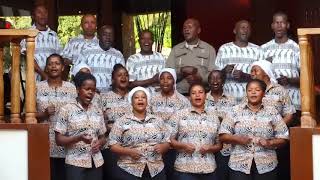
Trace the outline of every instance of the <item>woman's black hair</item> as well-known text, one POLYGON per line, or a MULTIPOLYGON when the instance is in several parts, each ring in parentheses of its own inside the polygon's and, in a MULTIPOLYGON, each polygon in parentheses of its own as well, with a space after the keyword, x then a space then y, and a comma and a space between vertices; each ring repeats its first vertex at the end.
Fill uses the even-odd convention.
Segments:
POLYGON ((267 86, 265 82, 261 80, 257 79, 253 79, 249 80, 249 81, 246 86, 246 90, 247 90, 249 85, 253 83, 257 83, 264 92, 266 91, 267 86))
POLYGON ((62 56, 58 54, 54 53, 55 54, 51 54, 51 55, 47 57, 46 62, 46 66, 47 66, 50 60, 50 59, 55 57, 59 58, 60 63, 63 65, 64 65, 64 60, 62 56))
POLYGON ((115 64, 113 68, 113 70, 111 76, 113 80, 115 76, 115 74, 116 72, 121 69, 125 69, 127 72, 127 69, 121 64, 115 64))
POLYGON ((211 77, 213 73, 219 73, 223 83, 225 83, 226 77, 225 73, 221 72, 223 71, 217 70, 213 70, 209 73, 208 78, 208 82, 212 81, 211 80, 211 77))
POLYGON ((75 77, 74 80, 76 88, 78 88, 82 86, 84 82, 84 81, 89 80, 91 80, 95 82, 96 84, 96 78, 91 74, 90 73, 78 72, 75 77))
POLYGON ((206 90, 204 84, 197 82, 199 83, 194 83, 190 85, 188 92, 189 96, 190 96, 192 88, 196 86, 198 86, 202 87, 205 92, 206 90))

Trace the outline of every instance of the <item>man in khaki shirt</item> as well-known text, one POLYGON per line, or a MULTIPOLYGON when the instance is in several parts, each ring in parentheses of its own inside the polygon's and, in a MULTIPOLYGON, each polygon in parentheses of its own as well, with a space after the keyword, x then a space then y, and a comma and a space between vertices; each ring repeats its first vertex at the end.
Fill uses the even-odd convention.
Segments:
POLYGON ((201 31, 200 24, 198 20, 192 18, 185 21, 183 27, 183 33, 185 41, 173 47, 173 48, 168 58, 166 63, 166 67, 170 67, 176 69, 178 77, 177 90, 184 95, 188 95, 189 86, 194 83, 198 83, 200 82, 207 83, 208 75, 215 67, 215 63, 216 51, 212 46, 205 42, 199 39, 199 35, 201 31))

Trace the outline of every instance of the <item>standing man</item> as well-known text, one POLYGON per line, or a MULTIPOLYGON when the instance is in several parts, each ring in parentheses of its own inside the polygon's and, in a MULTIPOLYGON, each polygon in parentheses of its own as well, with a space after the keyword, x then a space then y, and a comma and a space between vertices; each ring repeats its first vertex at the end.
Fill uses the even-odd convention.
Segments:
POLYGON ((78 63, 78 57, 82 52, 82 51, 88 47, 98 45, 98 39, 95 34, 96 33, 97 25, 96 19, 94 15, 90 14, 87 14, 82 17, 81 22, 81 27, 83 31, 83 33, 77 37, 72 38, 66 45, 62 53, 62 56, 66 59, 67 59, 68 64, 72 64, 76 65, 80 63, 79 61, 78 63))
MULTIPOLYGON (((35 51, 34 55, 35 63, 36 81, 46 80, 47 79, 47 75, 44 71, 45 66, 46 64, 46 60, 50 55, 55 53, 58 54, 61 52, 61 46, 56 32, 55 32, 48 27, 48 11, 45 6, 41 5, 36 5, 38 6, 35 6, 32 12, 32 20, 33 24, 31 28, 31 29, 35 29, 39 30, 39 32, 35 39, 35 51)), ((21 53, 25 55, 26 49, 26 39, 22 40, 20 44, 21 48, 21 53)))
POLYGON ((272 62, 272 66, 278 82, 281 85, 288 88, 290 97, 296 109, 297 110, 301 110, 300 95, 300 54, 299 45, 295 42, 289 38, 287 32, 290 26, 287 15, 281 12, 273 14, 273 21, 271 27, 274 33, 274 39, 266 43, 261 46, 264 54, 264 59, 270 59, 272 62))
POLYGON ((138 86, 146 87, 152 95, 155 91, 159 90, 159 73, 165 66, 165 59, 161 53, 156 52, 152 51, 153 39, 153 35, 151 31, 147 30, 144 30, 139 33, 139 44, 141 48, 140 52, 130 56, 127 61, 126 66, 129 73, 130 89, 138 86))
POLYGON ((241 101, 244 96, 246 92, 246 85, 250 77, 249 66, 255 61, 259 60, 261 53, 260 47, 252 43, 248 42, 249 38, 251 34, 251 26, 249 22, 245 20, 239 20, 235 25, 233 32, 235 34, 235 38, 234 42, 230 42, 223 45, 219 48, 217 55, 216 62, 216 66, 225 73, 226 77, 224 88, 224 92, 228 95, 236 99, 237 102, 241 101))
POLYGON ((108 92, 111 88, 110 89, 111 81, 111 75, 113 68, 115 64, 120 64, 124 65, 125 63, 122 53, 112 47, 114 40, 114 30, 112 26, 106 25, 100 28, 98 32, 98 37, 99 43, 93 47, 93 45, 88 48, 84 49, 78 59, 78 62, 83 62, 87 64, 90 68, 92 72, 96 79, 96 87, 99 91, 103 93, 108 92))
POLYGON ((183 27, 183 33, 185 41, 173 47, 171 52, 168 58, 166 63, 166 67, 170 67, 176 69, 177 74, 178 78, 177 89, 181 94, 188 95, 188 91, 191 84, 196 83, 202 82, 207 83, 207 79, 210 71, 214 69, 216 52, 212 46, 205 42, 199 39, 199 35, 201 31, 200 23, 197 19, 190 18, 185 21, 183 27))
MULTIPOLYGON (((261 46, 263 50, 264 55, 264 59, 269 59, 272 63, 272 68, 279 84, 283 86, 288 89, 291 100, 296 109, 296 112, 293 116, 293 122, 286 125, 293 126, 293 123, 299 122, 300 117, 301 113, 300 89, 300 52, 298 44, 289 38, 287 32, 290 27, 290 23, 288 22, 288 18, 286 14, 282 12, 278 12, 273 15, 273 21, 271 27, 274 33, 274 39, 266 43, 261 46)), ((289 144, 277 150, 278 157, 279 163, 279 179, 284 180, 290 180, 290 149, 289 144)))

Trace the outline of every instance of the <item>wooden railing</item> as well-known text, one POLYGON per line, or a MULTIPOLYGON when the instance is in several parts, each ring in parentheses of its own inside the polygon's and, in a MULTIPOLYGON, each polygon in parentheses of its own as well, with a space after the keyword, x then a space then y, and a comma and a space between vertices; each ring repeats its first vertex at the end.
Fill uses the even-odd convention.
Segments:
POLYGON ((25 123, 38 123, 35 116, 36 112, 35 84, 34 61, 35 38, 38 33, 38 30, 29 30, 7 29, 0 29, 0 123, 5 123, 4 110, 4 86, 3 73, 4 55, 3 48, 4 44, 10 42, 12 55, 11 72, 11 108, 10 123, 22 123, 21 117, 20 90, 21 83, 20 82, 20 42, 22 39, 26 39, 26 45, 27 49, 26 54, 26 83, 25 106, 25 112, 26 110, 25 119, 25 123))
POLYGON ((315 100, 314 81, 314 67, 312 47, 310 40, 311 35, 320 35, 320 28, 302 28, 297 31, 298 32, 300 51, 301 74, 300 77, 301 100, 301 127, 308 128, 314 128, 317 124, 316 119, 315 121, 316 115, 316 104, 315 100))

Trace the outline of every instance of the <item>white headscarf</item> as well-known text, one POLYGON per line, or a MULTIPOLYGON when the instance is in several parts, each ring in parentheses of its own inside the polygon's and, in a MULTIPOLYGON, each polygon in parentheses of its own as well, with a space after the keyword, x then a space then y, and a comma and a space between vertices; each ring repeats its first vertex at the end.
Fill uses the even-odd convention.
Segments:
POLYGON ((163 68, 159 73, 159 79, 160 81, 160 77, 162 73, 167 72, 171 74, 173 76, 174 80, 174 89, 176 89, 176 85, 177 77, 175 69, 171 68, 163 68))
POLYGON ((72 69, 72 75, 76 76, 75 75, 83 68, 87 68, 90 72, 92 72, 91 69, 86 63, 82 62, 80 63, 79 64, 74 66, 72 69))
POLYGON ((252 64, 249 70, 249 72, 250 72, 253 66, 259 66, 269 77, 271 82, 273 83, 277 83, 277 81, 272 70, 272 63, 266 60, 258 60, 260 61, 256 61, 253 63, 252 64))
POLYGON ((128 100, 131 105, 132 103, 132 98, 134 94, 138 91, 142 91, 146 94, 148 103, 151 97, 150 96, 150 92, 146 89, 140 86, 137 87, 133 88, 128 94, 128 100))

